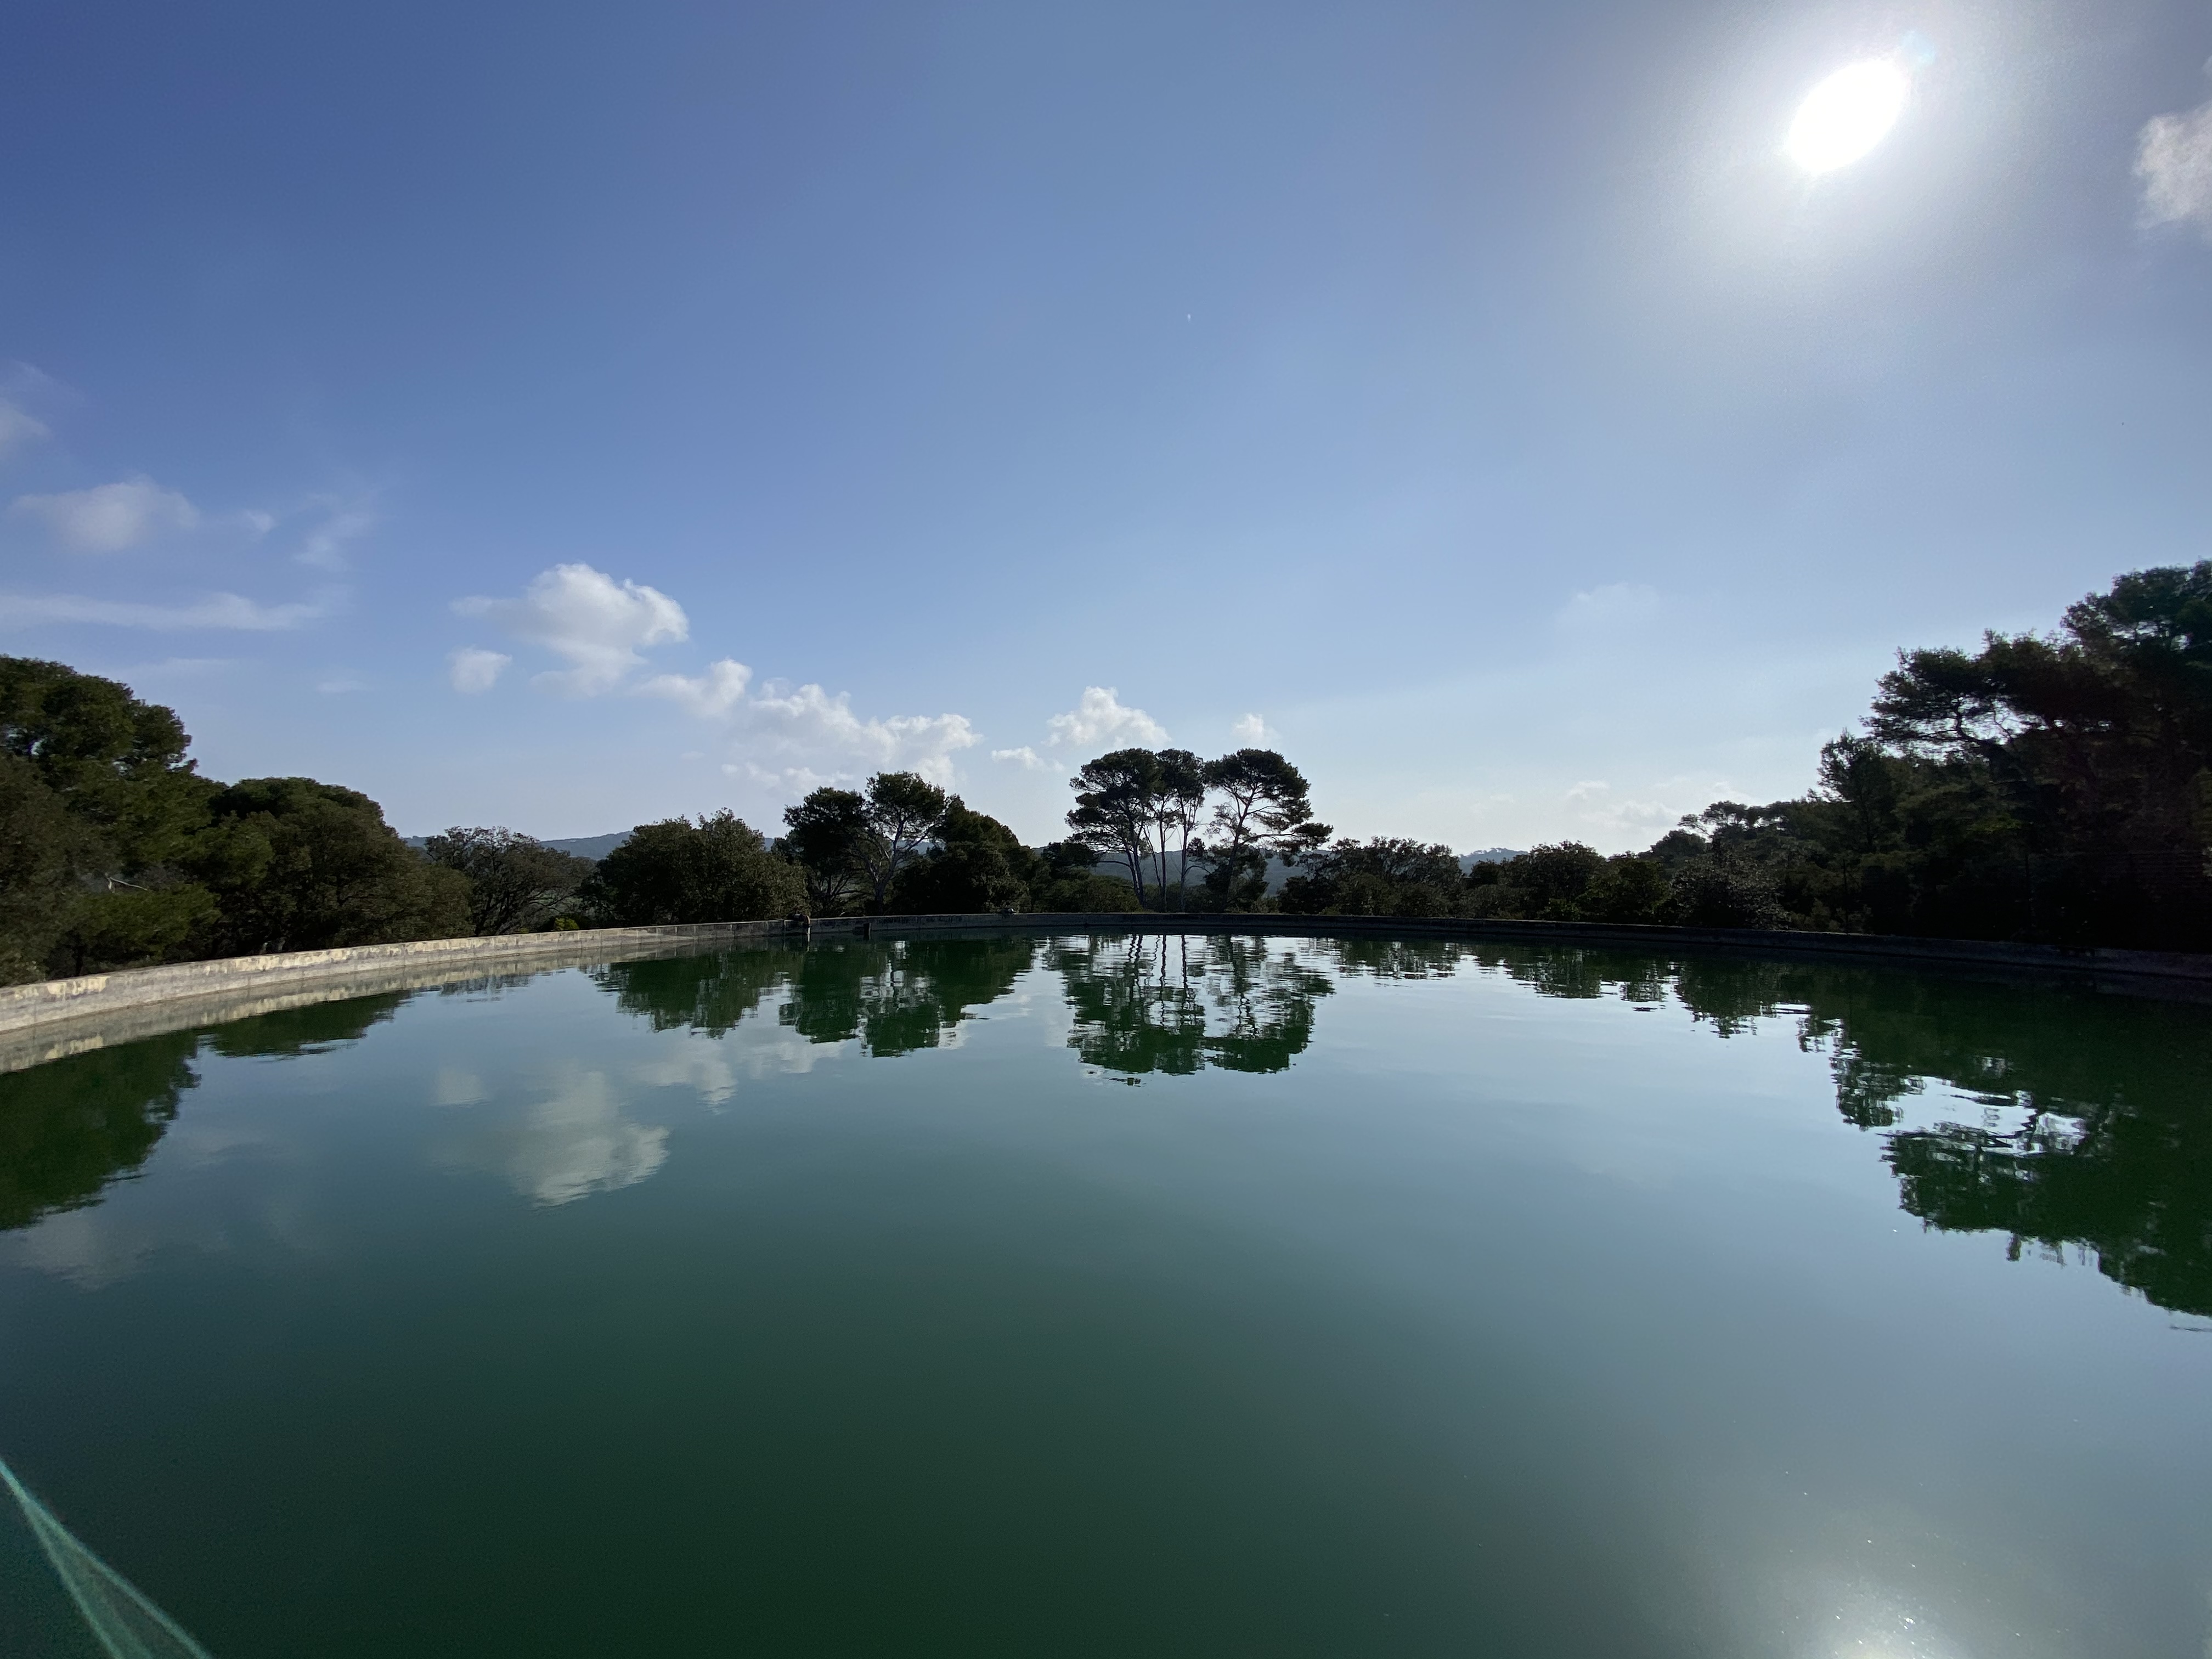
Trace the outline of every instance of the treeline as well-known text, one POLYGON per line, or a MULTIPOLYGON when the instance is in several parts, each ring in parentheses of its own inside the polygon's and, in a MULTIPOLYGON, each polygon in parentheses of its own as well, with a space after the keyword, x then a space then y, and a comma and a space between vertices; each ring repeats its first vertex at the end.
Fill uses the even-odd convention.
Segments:
POLYGON ((820 790, 791 811, 787 835, 773 843, 729 812, 643 825, 596 866, 505 828, 456 827, 410 848, 364 793, 307 777, 267 777, 226 784, 201 776, 176 713, 139 699, 126 686, 45 660, 0 657, 0 984, 216 957, 558 928, 742 920, 848 910, 1133 909, 1133 888, 1095 873, 1096 854, 1079 844, 1029 850, 1009 828, 910 773, 878 775, 860 792, 820 790))
POLYGON ((1765 805, 1717 802, 1639 853, 1610 856, 1565 842, 1464 871, 1450 848, 1400 838, 1341 839, 1314 817, 1307 780, 1279 753, 1251 747, 1209 761, 1185 750, 1126 748, 1092 759, 1073 776, 1067 839, 1040 848, 916 774, 881 773, 859 790, 820 787, 789 810, 774 842, 727 812, 645 825, 596 866, 502 829, 456 828, 410 848, 361 793, 303 777, 218 782, 199 776, 178 716, 117 684, 48 661, 0 657, 0 983, 198 957, 551 927, 714 921, 805 914, 1172 910, 1511 918, 1810 929, 2186 950, 2212 949, 2212 562, 2132 573, 2069 608, 2052 635, 1986 635, 1979 649, 1909 651, 1882 679, 1863 729, 1825 745, 1814 791, 1765 805))
POLYGON ((1832 740, 1820 750, 1817 786, 1803 797, 1762 805, 1721 801, 1689 817, 1643 853, 1607 858, 1577 842, 1556 843, 1462 875, 1448 848, 1385 839, 1318 848, 1280 893, 1281 908, 1319 914, 1437 915, 1807 929, 2173 950, 2212 949, 2212 562, 2132 573, 2069 608, 2053 635, 1985 635, 1980 648, 1907 651, 1881 681, 1863 731, 1832 740))
POLYGON ((357 792, 304 778, 257 778, 227 785, 199 776, 176 714, 135 697, 126 687, 46 661, 0 657, 0 980, 8 982, 173 960, 444 935, 470 932, 468 879, 416 854, 385 823, 377 805, 357 792))

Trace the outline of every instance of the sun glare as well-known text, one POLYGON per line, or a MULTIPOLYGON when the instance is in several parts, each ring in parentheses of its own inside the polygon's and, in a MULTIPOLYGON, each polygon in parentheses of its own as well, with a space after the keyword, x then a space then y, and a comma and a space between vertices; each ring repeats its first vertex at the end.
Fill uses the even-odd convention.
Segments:
POLYGON ((1784 149, 1790 158, 1809 173, 1822 173, 1849 164, 1865 155, 1887 134, 1902 112, 1909 86, 1904 70, 1887 58, 1855 63, 1833 73, 1814 88, 1801 105, 1789 131, 1784 149))

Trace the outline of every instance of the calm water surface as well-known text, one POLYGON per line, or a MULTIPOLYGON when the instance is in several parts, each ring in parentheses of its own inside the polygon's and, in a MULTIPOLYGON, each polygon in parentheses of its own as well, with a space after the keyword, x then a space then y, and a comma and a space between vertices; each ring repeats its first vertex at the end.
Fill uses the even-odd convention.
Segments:
MULTIPOLYGON (((2212 1015, 2202 1008, 1872 969, 1441 944, 1104 938, 914 941, 658 960, 341 1003, 112 1048, 0 1079, 0 1451, 71 1528, 224 1659, 447 1655, 1467 1656, 2205 1656, 2212 1587, 2212 1015)), ((94 1651, 11 1516, 0 1532, 0 1652, 27 1658, 94 1651)))

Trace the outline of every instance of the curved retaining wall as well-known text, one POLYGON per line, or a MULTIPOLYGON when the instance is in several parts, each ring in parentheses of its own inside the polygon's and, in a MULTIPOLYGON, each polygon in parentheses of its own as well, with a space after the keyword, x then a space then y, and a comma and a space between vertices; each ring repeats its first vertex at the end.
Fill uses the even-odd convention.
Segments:
POLYGON ((1921 964, 2039 977, 2054 975, 2133 994, 2212 999, 2212 956, 1770 930, 1717 929, 1455 919, 1086 913, 842 918, 605 929, 416 942, 219 959, 0 988, 0 1071, 194 1024, 210 1024, 332 999, 439 985, 509 972, 684 954, 726 945, 1004 931, 1176 933, 1239 935, 1425 937, 1550 945, 1578 944, 1668 954, 1688 951, 1921 964))

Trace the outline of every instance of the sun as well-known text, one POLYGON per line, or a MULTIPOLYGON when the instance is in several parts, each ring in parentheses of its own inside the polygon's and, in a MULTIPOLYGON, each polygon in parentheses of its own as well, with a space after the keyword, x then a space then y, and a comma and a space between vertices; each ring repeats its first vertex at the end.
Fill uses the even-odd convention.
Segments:
POLYGON ((1813 88, 1802 103, 1791 124, 1784 149, 1790 157, 1809 173, 1823 173, 1849 164, 1865 155, 1887 134, 1903 112, 1909 85, 1905 71, 1889 59, 1873 59, 1853 64, 1832 73, 1813 88))

